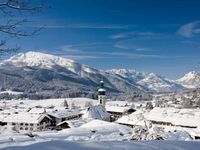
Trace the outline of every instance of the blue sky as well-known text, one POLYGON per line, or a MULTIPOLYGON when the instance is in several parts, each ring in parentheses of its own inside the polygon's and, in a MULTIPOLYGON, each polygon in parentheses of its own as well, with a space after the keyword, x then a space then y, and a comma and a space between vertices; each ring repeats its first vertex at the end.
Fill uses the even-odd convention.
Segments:
POLYGON ((77 60, 78 62, 86 64, 99 69, 124 68, 134 69, 146 72, 154 72, 168 78, 175 79, 180 77, 189 71, 195 68, 200 61, 200 10, 199 12, 200 1, 196 0, 121 0, 48 0, 49 4, 53 7, 40 14, 27 15, 27 18, 33 22, 26 25, 26 28, 30 29, 36 26, 47 26, 37 36, 15 39, 9 39, 10 45, 20 45, 23 52, 31 50, 45 52, 77 60))

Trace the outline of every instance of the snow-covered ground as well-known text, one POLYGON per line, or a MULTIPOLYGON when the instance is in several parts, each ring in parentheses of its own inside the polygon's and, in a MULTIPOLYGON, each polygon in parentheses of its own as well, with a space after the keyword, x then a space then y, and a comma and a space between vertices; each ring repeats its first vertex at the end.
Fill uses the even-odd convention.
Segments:
POLYGON ((35 100, 4 100, 6 101, 1 100, 0 103, 0 108, 5 108, 3 107, 12 108, 14 106, 19 106, 21 108, 26 108, 24 109, 31 108, 32 108, 36 106, 48 108, 49 107, 54 106, 58 108, 63 107, 64 101, 66 100, 70 108, 72 104, 76 106, 74 107, 84 108, 86 103, 88 103, 88 102, 93 105, 95 105, 97 104, 97 100, 86 98, 61 98, 59 99, 53 99, 35 100))
MULTIPOLYGON (((19 114, 23 112, 36 113, 43 113, 45 107, 46 112, 52 111, 50 107, 53 105, 54 109, 65 110, 64 103, 66 100, 71 110, 72 103, 76 109, 84 113, 83 117, 78 120, 72 120, 67 122, 71 128, 58 131, 54 130, 38 131, 32 133, 33 137, 27 134, 14 132, 11 128, 7 127, 7 130, 3 127, 0 128, 0 149, 28 149, 32 150, 41 148, 57 150, 72 149, 80 150, 78 149, 114 149, 118 150, 125 149, 130 149, 147 150, 151 149, 160 150, 191 150, 199 150, 200 142, 191 142, 192 139, 189 133, 196 131, 200 128, 199 123, 195 124, 199 128, 195 129, 186 130, 181 127, 161 125, 158 126, 154 125, 151 128, 148 124, 148 119, 149 117, 165 119, 167 115, 168 120, 173 119, 177 120, 185 118, 192 119, 192 117, 198 120, 200 110, 196 109, 181 109, 183 110, 172 108, 155 108, 152 110, 147 110, 143 107, 137 108, 136 112, 130 114, 126 114, 121 118, 115 122, 109 122, 101 120, 102 118, 97 116, 105 116, 109 115, 103 109, 99 109, 99 106, 95 106, 88 109, 88 104, 97 105, 97 100, 85 98, 63 98, 61 99, 33 100, 20 100, 0 101, 0 108, 3 109, 0 113, 0 120, 5 115, 13 115, 17 110, 19 114), (158 136, 165 140, 174 140, 172 141, 140 141, 136 142, 130 140, 136 139, 140 140, 151 139, 157 139, 158 136), (136 125, 136 128, 131 128, 122 124, 129 124, 136 125), (136 129, 141 129, 138 133, 136 129), (137 138, 136 136, 141 136, 141 138, 137 138), (183 142, 186 140, 190 140, 191 141, 183 142)), ((133 107, 132 103, 117 101, 110 101, 106 104, 110 107, 133 107)), ((135 108, 144 103, 134 103, 135 108)))
POLYGON ((5 135, 0 137, 0 148, 7 147, 8 145, 10 146, 27 145, 35 143, 48 141, 53 140, 77 141, 121 141, 125 140, 130 139, 133 133, 131 128, 115 123, 112 123, 99 120, 94 120, 90 119, 83 123, 83 122, 79 124, 81 126, 59 131, 33 132, 34 137, 29 137, 29 136, 25 134, 21 134, 5 135))
POLYGON ((15 146, 8 145, 0 148, 2 148, 2 150, 37 150, 41 149, 50 150, 199 150, 200 144, 200 142, 176 141, 139 141, 141 142, 135 141, 137 142, 129 141, 104 141, 96 142, 98 141, 76 142, 61 140, 55 140, 51 141, 44 141, 36 143, 34 143, 34 142, 30 144, 29 143, 25 143, 15 146))

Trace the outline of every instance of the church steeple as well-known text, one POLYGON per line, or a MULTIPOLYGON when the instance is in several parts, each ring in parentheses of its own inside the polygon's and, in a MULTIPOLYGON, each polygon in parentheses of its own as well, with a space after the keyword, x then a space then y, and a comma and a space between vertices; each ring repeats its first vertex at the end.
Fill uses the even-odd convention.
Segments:
POLYGON ((104 82, 102 81, 100 81, 100 88, 98 90, 98 104, 104 106, 105 108, 106 98, 106 90, 104 88, 104 82))

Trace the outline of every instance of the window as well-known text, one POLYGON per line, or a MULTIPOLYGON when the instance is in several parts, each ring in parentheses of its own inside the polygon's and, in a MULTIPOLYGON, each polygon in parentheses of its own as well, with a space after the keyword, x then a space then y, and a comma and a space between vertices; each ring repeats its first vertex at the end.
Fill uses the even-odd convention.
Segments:
POLYGON ((28 130, 27 126, 25 129, 26 130, 28 130))
POLYGON ((30 128, 31 132, 33 129, 34 128, 30 128))
POLYGON ((102 99, 100 99, 100 104, 102 104, 102 99))
POLYGON ((28 123, 25 123, 25 126, 28 126, 28 123))
POLYGON ((20 130, 23 130, 23 127, 20 127, 20 130))
POLYGON ((23 126, 23 123, 20 123, 21 126, 23 126))
POLYGON ((32 122, 30 125, 31 126, 33 126, 32 122))
POLYGON ((12 125, 16 125, 16 123, 12 123, 12 125))

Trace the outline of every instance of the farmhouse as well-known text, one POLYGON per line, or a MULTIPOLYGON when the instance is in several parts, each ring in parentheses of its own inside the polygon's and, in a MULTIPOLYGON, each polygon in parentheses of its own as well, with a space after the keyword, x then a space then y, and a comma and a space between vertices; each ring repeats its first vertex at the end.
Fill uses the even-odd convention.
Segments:
POLYGON ((199 126, 200 110, 196 109, 183 109, 173 108, 167 107, 169 108, 163 108, 155 107, 154 109, 150 111, 148 115, 147 114, 146 119, 154 124, 159 125, 172 126, 188 128, 196 128, 199 126))
POLYGON ((136 126, 143 126, 145 125, 144 118, 144 114, 143 116, 144 112, 142 110, 138 110, 136 111, 131 114, 122 116, 122 117, 115 121, 117 122, 117 123, 128 126, 132 128, 136 126))
POLYGON ((134 112, 135 112, 135 108, 134 110, 130 105, 126 105, 112 104, 108 104, 110 103, 106 104, 106 111, 112 115, 112 119, 114 119, 111 121, 114 121, 126 114, 130 114, 134 112))
POLYGON ((48 115, 51 119, 51 125, 54 126, 55 126, 60 123, 67 120, 72 120, 79 119, 82 115, 82 113, 78 110, 73 110, 65 109, 63 110, 55 110, 51 112, 48 113, 48 115))
POLYGON ((3 120, 3 122, 7 124, 7 126, 12 126, 14 130, 16 130, 18 132, 26 131, 29 132, 36 131, 40 131, 45 129, 49 126, 51 125, 51 118, 44 114, 39 114, 25 113, 26 112, 22 113, 14 114, 6 116, 3 120))

